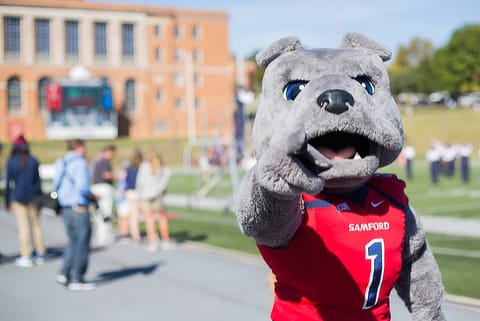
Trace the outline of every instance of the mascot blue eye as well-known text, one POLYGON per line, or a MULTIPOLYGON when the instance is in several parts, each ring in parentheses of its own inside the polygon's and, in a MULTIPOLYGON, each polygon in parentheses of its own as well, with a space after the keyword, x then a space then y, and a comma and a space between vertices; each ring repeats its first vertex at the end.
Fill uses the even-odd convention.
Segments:
POLYGON ((359 82, 362 86, 368 93, 369 95, 373 95, 375 92, 375 87, 369 77, 365 76, 359 76, 354 79, 359 82))
POLYGON ((297 96, 305 87, 305 86, 308 82, 309 81, 299 80, 295 80, 297 81, 292 81, 287 84, 283 92, 283 98, 286 100, 294 100, 297 96))

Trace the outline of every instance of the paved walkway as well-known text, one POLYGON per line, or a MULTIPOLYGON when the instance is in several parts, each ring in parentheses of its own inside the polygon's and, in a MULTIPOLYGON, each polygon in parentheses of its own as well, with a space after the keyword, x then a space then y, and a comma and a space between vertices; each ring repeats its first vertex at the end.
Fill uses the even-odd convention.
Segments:
MULTIPOLYGON (((143 245, 117 243, 105 249, 97 249, 93 251, 87 277, 100 283, 95 291, 74 294, 54 282, 54 278, 61 265, 61 257, 66 240, 61 218, 42 216, 42 226, 51 257, 45 265, 32 268, 19 268, 14 265, 14 260, 18 253, 16 226, 13 216, 0 211, 0 251, 3 255, 0 265, 0 321, 71 321, 100 320, 129 321, 133 320, 198 321, 267 321, 272 300, 266 285, 267 268, 257 257, 236 254, 190 243, 180 245, 176 250, 148 253, 143 245)), ((444 303, 448 320, 480 321, 480 310, 450 303, 444 303)), ((393 321, 410 321, 409 314, 394 294, 392 300, 393 321)))

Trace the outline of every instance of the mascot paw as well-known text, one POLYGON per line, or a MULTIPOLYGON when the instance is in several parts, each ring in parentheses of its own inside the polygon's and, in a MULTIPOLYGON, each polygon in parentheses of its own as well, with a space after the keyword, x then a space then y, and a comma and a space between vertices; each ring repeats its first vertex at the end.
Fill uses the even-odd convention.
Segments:
POLYGON ((322 191, 324 184, 324 179, 320 173, 331 168, 331 164, 329 160, 307 142, 307 138, 304 130, 297 130, 290 133, 279 133, 273 136, 270 146, 258 161, 256 174, 259 182, 263 187, 277 194, 285 196, 296 196, 303 192, 314 195, 322 191))

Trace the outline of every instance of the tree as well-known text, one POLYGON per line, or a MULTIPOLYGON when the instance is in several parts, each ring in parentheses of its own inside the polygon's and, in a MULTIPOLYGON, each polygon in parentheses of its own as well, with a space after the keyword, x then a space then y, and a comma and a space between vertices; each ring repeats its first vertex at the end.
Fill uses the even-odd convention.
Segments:
POLYGON ((447 45, 437 51, 434 57, 434 63, 437 69, 437 74, 439 86, 443 89, 447 90, 455 95, 467 92, 480 90, 480 24, 474 25, 467 25, 462 28, 455 31, 447 45))
POLYGON ((423 39, 417 37, 413 39, 409 42, 408 46, 401 45, 398 50, 395 58, 392 62, 389 68, 389 72, 405 72, 406 70, 413 69, 417 68, 422 60, 426 57, 430 57, 434 54, 434 49, 432 44, 429 40, 423 39))
MULTIPOLYGON (((419 67, 429 61, 434 52, 432 44, 429 40, 418 38, 413 38, 407 46, 400 46, 394 59, 388 68, 391 80, 391 90, 393 94, 398 94, 402 92, 426 92, 427 88, 424 83, 425 74, 421 75, 418 74, 419 67)), ((427 68, 424 71, 431 69, 427 68)), ((425 65, 423 68, 428 66, 425 65)))
POLYGON ((416 77, 414 69, 410 67, 410 69, 403 71, 389 72, 390 76, 390 88, 393 95, 397 95, 403 92, 416 92, 416 77))
POLYGON ((427 56, 422 59, 419 64, 415 71, 416 91, 422 93, 428 94, 439 90, 439 87, 437 79, 437 71, 436 67, 434 63, 433 57, 427 56))

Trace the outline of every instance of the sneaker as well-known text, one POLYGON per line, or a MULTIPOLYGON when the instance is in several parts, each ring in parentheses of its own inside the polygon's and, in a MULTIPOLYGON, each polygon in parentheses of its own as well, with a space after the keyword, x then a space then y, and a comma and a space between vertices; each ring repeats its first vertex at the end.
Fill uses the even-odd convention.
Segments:
POLYGON ((44 254, 40 255, 35 256, 34 260, 36 265, 43 265, 45 263, 47 256, 44 254))
POLYGON ((64 275, 62 274, 60 274, 56 276, 56 282, 64 286, 67 286, 68 282, 68 278, 64 275))
POLYGON ((15 261, 16 266, 21 267, 32 267, 34 264, 34 262, 30 256, 19 256, 21 257, 17 257, 15 261))
POLYGON ((67 288, 71 291, 87 291, 92 290, 96 288, 96 286, 94 282, 86 282, 82 281, 82 282, 75 281, 73 282, 68 283, 67 288))
POLYGON ((176 246, 175 242, 171 241, 162 241, 161 245, 161 249, 165 251, 172 250, 173 250, 177 247, 176 246))

